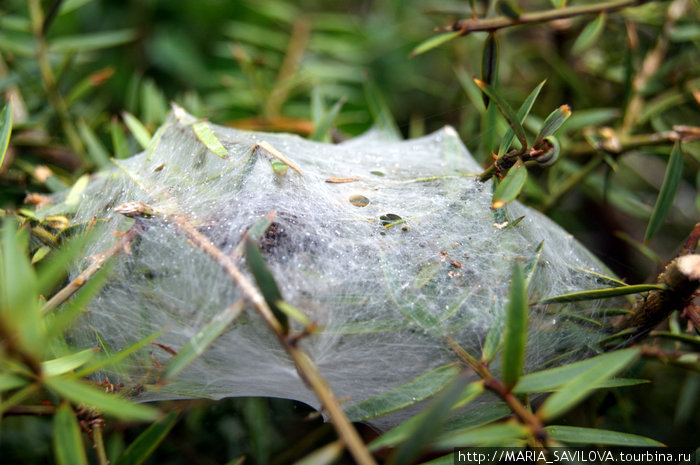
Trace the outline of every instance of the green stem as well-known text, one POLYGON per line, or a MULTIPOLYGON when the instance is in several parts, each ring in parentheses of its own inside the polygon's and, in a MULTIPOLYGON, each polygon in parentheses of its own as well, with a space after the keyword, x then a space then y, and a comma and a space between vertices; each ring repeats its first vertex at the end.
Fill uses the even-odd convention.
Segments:
POLYGON ((523 24, 543 22, 583 15, 614 11, 631 6, 642 5, 650 0, 615 0, 612 1, 594 4, 555 9, 539 12, 525 13, 514 19, 504 16, 482 19, 465 19, 459 20, 452 25, 446 28, 446 30, 453 31, 460 31, 462 35, 480 31, 494 31, 499 29, 523 24))
POLYGON ((103 437, 102 430, 102 425, 98 424, 95 426, 93 426, 92 433, 94 444, 94 446, 98 460, 99 465, 109 465, 109 461, 106 454, 103 437))

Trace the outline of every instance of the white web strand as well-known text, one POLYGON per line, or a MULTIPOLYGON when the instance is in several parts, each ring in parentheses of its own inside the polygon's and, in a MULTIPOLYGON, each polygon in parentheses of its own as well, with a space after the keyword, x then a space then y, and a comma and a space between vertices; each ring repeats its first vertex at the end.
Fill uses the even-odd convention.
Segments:
MULTIPOLYGON (((529 289, 530 300, 596 287, 595 277, 579 269, 607 272, 591 254, 546 217, 516 202, 508 206, 508 220, 526 216, 516 227, 498 229, 491 208, 491 185, 475 179, 480 169, 451 127, 422 138, 400 142, 383 140, 374 133, 337 145, 311 142, 295 136, 247 132, 209 125, 231 156, 227 161, 213 155, 194 135, 191 118, 180 111, 159 132, 150 151, 120 162, 118 167, 99 174, 84 193, 73 220, 77 224, 97 216, 100 231, 85 256, 105 251, 133 221, 113 213, 114 206, 137 200, 164 210, 177 208, 222 251, 231 255, 249 228, 264 215, 275 211, 274 224, 259 244, 286 300, 304 312, 323 329, 300 342, 319 367, 338 397, 349 397, 348 406, 410 381, 432 369, 456 360, 443 341, 447 334, 478 355, 489 327, 503 316, 513 261, 529 262, 543 240, 544 248, 529 289), (272 170, 270 153, 253 147, 264 140, 298 166, 303 176, 290 169, 283 177, 272 170), (386 228, 380 217, 395 214, 404 221, 386 228), (327 178, 359 178, 356 182, 328 183, 327 178)), ((118 257, 110 279, 72 335, 79 344, 96 346, 96 332, 112 350, 122 349, 157 329, 167 329, 157 341, 178 350, 220 311, 242 296, 239 290, 207 255, 192 246, 167 220, 153 218, 128 253, 118 257)), ((319 405, 312 392, 302 383, 291 361, 254 311, 247 311, 196 361, 160 391, 144 393, 144 398, 255 396, 283 397, 319 405)), ((532 308, 526 369, 531 370, 565 353, 579 358, 600 336, 597 330, 553 312, 587 315, 596 305, 532 308)), ((153 357, 164 366, 171 355, 160 351, 144 352, 130 362, 120 379, 144 384, 156 380, 153 357)), ((240 269, 246 269, 243 258, 238 258, 240 269)))

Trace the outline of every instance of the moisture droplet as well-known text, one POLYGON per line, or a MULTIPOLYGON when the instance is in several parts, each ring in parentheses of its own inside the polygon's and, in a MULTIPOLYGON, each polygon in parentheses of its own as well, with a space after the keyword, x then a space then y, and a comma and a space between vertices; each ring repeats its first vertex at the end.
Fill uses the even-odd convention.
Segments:
POLYGON ((350 203, 354 206, 359 207, 366 207, 370 202, 370 201, 367 197, 360 195, 353 195, 349 197, 349 199, 350 203))

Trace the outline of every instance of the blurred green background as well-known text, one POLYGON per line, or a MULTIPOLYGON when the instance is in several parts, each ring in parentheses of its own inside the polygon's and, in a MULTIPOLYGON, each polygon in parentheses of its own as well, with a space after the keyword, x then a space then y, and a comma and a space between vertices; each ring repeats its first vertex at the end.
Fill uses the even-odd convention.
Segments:
MULTIPOLYGON (((434 29, 472 16, 470 1, 258 1, 84 0, 46 1, 4 0, 0 6, 0 92, 14 99, 15 121, 10 150, 0 170, 0 208, 19 209, 27 193, 49 193, 70 186, 81 174, 99 169, 109 155, 120 157, 143 150, 124 112, 134 115, 151 134, 166 118, 171 101, 212 122, 243 128, 311 134, 321 115, 343 99, 330 138, 338 142, 377 125, 413 138, 452 124, 479 162, 488 163, 508 125, 492 105, 486 111, 481 94, 470 78, 482 75, 482 56, 487 33, 473 33, 450 41, 421 55, 410 56, 415 47, 435 34, 434 29)), ((700 146, 692 134, 700 124, 700 17, 697 0, 652 2, 605 15, 587 15, 498 31, 497 89, 516 109, 539 82, 548 80, 525 126, 531 135, 553 109, 569 103, 574 113, 559 134, 563 149, 560 162, 548 170, 534 168, 520 200, 545 212, 583 242, 621 277, 631 283, 648 282, 677 250, 699 216, 700 146), (683 139, 684 170, 676 199, 660 232, 647 244, 642 243, 676 133, 683 139)), ((179 405, 186 413, 149 463, 219 464, 245 454, 247 463, 288 463, 335 437, 333 431, 304 406, 281 400, 233 399, 219 402, 191 401, 179 405)), ((700 379, 696 372, 665 366, 663 360, 638 364, 639 375, 655 382, 641 388, 600 393, 571 415, 571 423, 637 432, 674 445, 689 445, 700 427, 700 379)), ((39 417, 4 418, 0 438, 3 463, 47 463, 50 459, 50 423, 39 417)), ((116 422, 107 448, 117 450, 136 436, 140 427, 116 422)), ((521 1, 523 12, 552 9, 548 1, 521 1)), ((479 16, 497 15, 495 2, 476 1, 479 16)))

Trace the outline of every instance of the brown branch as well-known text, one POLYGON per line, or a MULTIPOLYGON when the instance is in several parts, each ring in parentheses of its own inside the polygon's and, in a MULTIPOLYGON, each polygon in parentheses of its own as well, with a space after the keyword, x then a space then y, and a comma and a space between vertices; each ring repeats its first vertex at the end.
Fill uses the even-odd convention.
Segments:
POLYGON ((648 295, 636 303, 631 313, 617 323, 617 329, 637 328, 636 332, 632 339, 646 334, 675 310, 683 310, 693 299, 700 283, 700 255, 692 254, 697 246, 700 235, 700 222, 694 228, 689 239, 684 245, 681 255, 672 260, 658 277, 657 282, 665 285, 666 289, 650 291, 648 295))
POLYGON ((46 314, 57 307, 68 299, 76 292, 91 278, 95 275, 110 258, 124 250, 142 231, 142 224, 138 220, 130 229, 123 234, 117 243, 116 243, 106 251, 96 257, 92 264, 46 302, 42 308, 42 313, 46 314))
POLYGON ((466 364, 478 374, 484 381, 484 386, 499 396, 510 408, 519 419, 530 428, 535 438, 541 445, 545 443, 547 435, 541 420, 534 413, 527 409, 503 382, 493 376, 487 366, 473 357, 452 338, 448 336, 447 343, 460 360, 466 364))
POLYGON ((494 31, 503 28, 525 24, 544 22, 560 19, 589 14, 614 11, 628 7, 643 4, 651 0, 615 0, 601 3, 548 10, 539 12, 523 13, 518 19, 514 19, 504 16, 482 19, 465 19, 459 20, 452 25, 443 29, 449 31, 460 31, 461 35, 466 35, 473 32, 486 31, 494 31))

